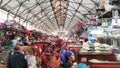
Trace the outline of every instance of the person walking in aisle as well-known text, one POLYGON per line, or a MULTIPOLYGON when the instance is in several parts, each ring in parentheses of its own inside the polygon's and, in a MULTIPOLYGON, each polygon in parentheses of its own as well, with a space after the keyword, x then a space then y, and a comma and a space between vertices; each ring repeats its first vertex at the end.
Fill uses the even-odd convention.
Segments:
POLYGON ((8 58, 8 68, 28 68, 27 62, 24 56, 24 55, 19 52, 19 47, 17 46, 15 46, 14 49, 13 55, 12 53, 8 58))
POLYGON ((30 47, 29 52, 29 53, 25 56, 28 63, 28 68, 37 68, 36 63, 36 58, 34 54, 34 51, 32 47, 30 47))

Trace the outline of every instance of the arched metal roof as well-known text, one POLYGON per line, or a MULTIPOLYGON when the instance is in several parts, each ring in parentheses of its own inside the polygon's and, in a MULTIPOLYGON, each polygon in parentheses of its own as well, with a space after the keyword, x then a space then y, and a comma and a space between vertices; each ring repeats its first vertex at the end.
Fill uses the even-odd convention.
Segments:
POLYGON ((28 22, 32 25, 42 30, 52 32, 56 30, 61 30, 59 29, 63 30, 64 29, 69 31, 70 30, 74 27, 77 22, 78 24, 78 21, 81 21, 88 22, 89 19, 94 17, 96 14, 96 9, 98 8, 99 0, 0 0, 0 5, 1 9, 2 9, 8 12, 13 14, 15 18, 16 17, 19 17, 25 21, 23 22, 28 22))

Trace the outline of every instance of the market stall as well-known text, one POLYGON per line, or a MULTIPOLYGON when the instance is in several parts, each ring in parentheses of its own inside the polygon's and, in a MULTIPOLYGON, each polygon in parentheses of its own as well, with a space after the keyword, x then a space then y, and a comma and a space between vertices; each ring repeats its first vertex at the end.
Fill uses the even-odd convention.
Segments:
POLYGON ((78 68, 76 67, 83 64, 87 67, 94 68, 120 68, 120 0, 68 0, 16 0, 0 0, 0 7, 1 5, 0 12, 0 68, 5 68, 9 65, 7 64, 8 60, 8 57, 13 56, 11 55, 15 54, 14 48, 18 47, 18 52, 23 55, 24 55, 25 60, 27 61, 28 67, 32 67, 32 65, 37 68, 58 68, 63 67, 68 65, 70 67, 65 67, 67 68, 78 68))

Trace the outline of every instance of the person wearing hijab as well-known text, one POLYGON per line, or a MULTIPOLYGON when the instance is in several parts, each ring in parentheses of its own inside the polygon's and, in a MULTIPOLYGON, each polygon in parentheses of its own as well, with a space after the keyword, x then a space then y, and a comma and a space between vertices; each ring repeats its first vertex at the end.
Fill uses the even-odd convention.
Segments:
POLYGON ((28 63, 28 68, 37 68, 36 64, 37 64, 36 58, 34 54, 34 52, 32 48, 30 48, 29 52, 30 53, 26 55, 26 59, 28 63))
POLYGON ((74 53, 72 51, 68 50, 66 50, 66 51, 62 53, 60 57, 63 64, 63 68, 71 68, 73 64, 73 62, 75 59, 74 53))

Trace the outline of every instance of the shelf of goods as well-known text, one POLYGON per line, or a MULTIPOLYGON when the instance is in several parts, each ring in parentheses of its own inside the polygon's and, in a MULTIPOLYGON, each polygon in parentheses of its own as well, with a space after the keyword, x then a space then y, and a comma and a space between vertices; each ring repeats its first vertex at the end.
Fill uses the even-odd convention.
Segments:
POLYGON ((112 48, 110 46, 106 44, 94 43, 94 45, 90 46, 89 44, 84 42, 82 47, 80 51, 80 54, 108 54, 112 53, 110 49, 112 48))
POLYGON ((116 61, 116 57, 115 56, 111 51, 111 47, 110 46, 106 44, 94 43, 95 44, 91 46, 86 43, 83 43, 83 45, 79 53, 78 58, 79 62, 78 60, 79 63, 83 62, 89 64, 89 60, 94 59, 96 59, 106 61, 116 61))

